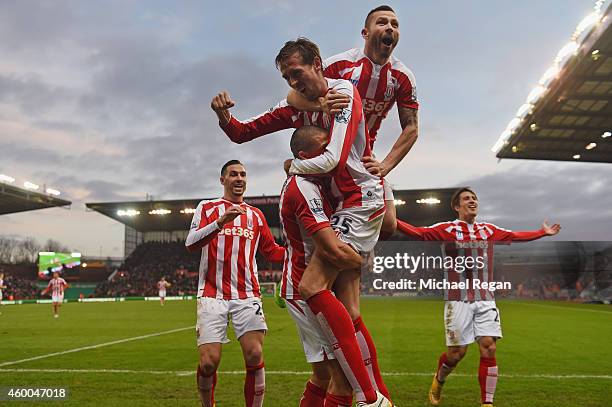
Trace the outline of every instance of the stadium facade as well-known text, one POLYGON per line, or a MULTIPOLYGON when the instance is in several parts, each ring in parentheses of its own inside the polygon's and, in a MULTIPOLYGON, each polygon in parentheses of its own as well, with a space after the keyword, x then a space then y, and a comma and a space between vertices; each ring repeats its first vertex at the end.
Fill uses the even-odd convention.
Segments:
MULTIPOLYGON (((124 257, 128 257, 141 242, 169 242, 184 241, 187 235, 192 217, 196 207, 202 199, 181 199, 177 200, 169 200, 87 203, 86 207, 111 218, 125 225, 124 257)), ((456 188, 439 189, 400 190, 394 191, 397 217, 416 225, 427 225, 450 219, 455 219, 455 214, 450 207, 450 200, 456 188)), ((265 216, 275 237, 280 240, 280 222, 278 210, 279 196, 257 196, 244 198, 246 202, 261 209, 265 216)))

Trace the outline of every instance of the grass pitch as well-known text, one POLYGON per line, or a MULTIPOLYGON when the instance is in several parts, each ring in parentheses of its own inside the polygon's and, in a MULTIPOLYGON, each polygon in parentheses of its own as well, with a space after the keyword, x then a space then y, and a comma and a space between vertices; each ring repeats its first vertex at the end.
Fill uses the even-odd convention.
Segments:
MULTIPOLYGON (((0 387, 67 387, 70 393, 67 401, 0 401, 1 405, 142 406, 198 406, 194 372, 197 361, 195 338, 195 301, 170 301, 162 308, 158 302, 78 303, 63 304, 59 320, 52 318, 51 305, 2 306, 0 318, 0 387)), ((612 308, 608 306, 580 305, 548 302, 498 301, 505 338, 498 343, 498 360, 500 376, 496 398, 496 407, 596 407, 612 405, 612 308)), ((376 342, 386 382, 398 406, 427 406, 427 393, 439 354, 445 349, 442 317, 443 305, 441 301, 414 300, 395 298, 369 298, 362 301, 363 316, 376 342)), ((266 299, 264 303, 269 329, 264 348, 267 376, 265 406, 276 407, 297 406, 309 371, 294 325, 287 313, 266 299)), ((442 406, 457 407, 479 406, 478 365, 478 350, 473 344, 466 357, 448 380, 444 390, 442 406)), ((243 406, 243 363, 238 343, 234 341, 224 346, 216 397, 218 407, 243 406)))

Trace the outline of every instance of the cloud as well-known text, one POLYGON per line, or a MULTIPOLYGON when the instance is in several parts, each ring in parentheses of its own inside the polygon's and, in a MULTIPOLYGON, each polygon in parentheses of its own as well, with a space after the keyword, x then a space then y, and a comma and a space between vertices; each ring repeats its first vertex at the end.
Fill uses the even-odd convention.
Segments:
MULTIPOLYGON (((92 228, 117 231, 94 214, 81 214, 82 202, 138 199, 148 193, 159 199, 211 197, 220 194, 219 167, 231 157, 243 160, 249 173, 249 194, 277 194, 283 181, 282 160, 289 154, 287 133, 273 135, 242 145, 231 144, 220 130, 209 106, 211 97, 220 90, 228 90, 236 102, 233 114, 248 119, 272 106, 286 94, 287 88, 271 61, 284 40, 303 34, 319 42, 324 53, 330 55, 361 44, 359 31, 370 4, 363 1, 346 5, 317 2, 297 13, 287 0, 240 2, 229 15, 211 1, 183 2, 169 6, 159 2, 125 1, 86 2, 71 0, 59 2, 0 1, 0 172, 55 187, 74 203, 72 211, 50 210, 10 217, 19 221, 10 232, 38 230, 50 237, 60 236, 62 226, 76 235, 84 222, 92 228)), ((540 223, 540 218, 560 216, 568 236, 571 230, 593 231, 593 235, 605 237, 605 229, 596 217, 610 215, 600 203, 610 191, 605 182, 605 166, 515 164, 504 162, 499 166, 489 148, 529 90, 529 81, 536 80, 549 60, 548 54, 541 56, 543 62, 524 64, 550 48, 551 59, 562 36, 570 33, 583 6, 566 4, 562 13, 546 13, 551 3, 524 5, 511 3, 495 9, 448 4, 444 9, 424 3, 401 10, 403 39, 395 53, 415 71, 422 101, 421 138, 409 156, 389 177, 401 188, 444 187, 467 180, 481 190, 484 214, 511 226, 524 227, 540 223), (518 34, 512 30, 516 16, 525 16, 525 9, 533 10, 518 34), (566 202, 585 195, 592 199, 573 206, 566 202), (432 31, 432 35, 413 40, 413 33, 432 31), (565 187, 571 192, 563 199, 556 189, 565 187), (588 219, 589 228, 578 225, 588 219), (589 180, 591 170, 599 176, 589 180), (514 191, 524 191, 518 200, 514 191)), ((400 133, 395 111, 383 125, 376 151, 382 157, 400 133)), ((111 237, 105 237, 104 247, 115 247, 111 237)), ((97 250, 96 238, 87 245, 97 250)))
POLYGON ((612 179, 612 168, 604 164, 579 164, 569 165, 557 163, 528 163, 516 166, 510 170, 467 180, 460 184, 474 187, 481 203, 481 219, 490 221, 515 230, 537 229, 544 219, 561 224, 563 229, 557 239, 564 240, 611 240, 609 227, 612 222, 612 208, 610 204, 612 189, 606 180, 612 179))
MULTIPOLYGON (((25 39, 18 53, 12 55, 7 66, 17 67, 22 62, 24 70, 0 74, 0 132, 7 157, 3 164, 26 177, 39 176, 46 182, 56 184, 63 179, 71 182, 64 187, 77 191, 78 198, 116 199, 129 191, 111 191, 107 184, 91 181, 121 179, 121 185, 132 185, 134 195, 146 191, 159 198, 191 196, 218 191, 218 169, 228 156, 256 157, 258 162, 252 167, 271 172, 273 166, 265 164, 287 149, 271 142, 240 146, 232 145, 218 127, 209 105, 212 95, 223 89, 229 90, 237 101, 236 116, 245 118, 261 112, 276 103, 286 92, 286 86, 271 64, 265 66, 251 57, 232 52, 205 56, 199 59, 188 58, 160 33, 146 28, 113 33, 102 29, 94 36, 79 18, 73 24, 57 19, 49 22, 47 36, 35 33, 25 39), (73 73, 81 77, 79 83, 68 86, 47 73, 45 69, 31 65, 23 55, 38 51, 54 43, 70 50, 69 55, 86 56, 74 66, 66 59, 62 68, 68 77, 73 73), (1 121, 2 115, 12 121, 1 121), (63 21, 63 27, 53 27, 63 21)), ((24 9, 14 5, 8 13, 18 21, 24 18, 24 9)), ((165 20, 171 27, 176 41, 176 19, 165 20)), ((148 12, 144 20, 159 20, 160 15, 148 12)), ((4 30, 23 31, 20 25, 12 25, 4 30)), ((108 18, 103 12, 98 23, 108 18)), ((32 12, 44 12, 44 8, 32 12)))

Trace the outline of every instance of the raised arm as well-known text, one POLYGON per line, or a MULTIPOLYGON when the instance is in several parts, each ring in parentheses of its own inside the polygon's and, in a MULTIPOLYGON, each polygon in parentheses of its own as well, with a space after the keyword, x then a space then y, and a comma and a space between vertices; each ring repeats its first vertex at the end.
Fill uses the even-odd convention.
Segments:
POLYGON ((220 92, 211 100, 211 107, 218 117, 220 127, 232 141, 239 144, 250 141, 261 136, 285 129, 293 127, 293 122, 292 117, 295 112, 293 108, 288 106, 286 102, 282 101, 273 108, 259 115, 244 121, 237 120, 228 110, 236 105, 227 92, 220 92))

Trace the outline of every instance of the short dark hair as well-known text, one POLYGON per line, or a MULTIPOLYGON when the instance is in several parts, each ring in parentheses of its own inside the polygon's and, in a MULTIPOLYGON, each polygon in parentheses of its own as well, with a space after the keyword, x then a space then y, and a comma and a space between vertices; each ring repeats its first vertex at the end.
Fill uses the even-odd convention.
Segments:
POLYGON ((287 41, 281 49, 275 59, 275 64, 277 69, 280 69, 281 64, 287 59, 296 53, 299 53, 304 64, 313 65, 315 58, 319 58, 322 61, 319 48, 315 43, 304 37, 299 37, 295 40, 287 41))
POLYGON ((308 126, 303 126, 295 130, 292 135, 290 143, 290 147, 293 154, 296 159, 300 151, 308 152, 312 152, 317 146, 313 143, 313 139, 312 137, 321 132, 329 133, 328 131, 320 127, 316 126, 306 125, 308 126))
POLYGON ((454 212, 458 212, 454 208, 459 205, 459 203, 460 195, 464 192, 469 192, 473 194, 477 199, 477 194, 473 191, 471 187, 463 187, 454 192, 451 199, 451 208, 454 212))
POLYGON ((395 12, 390 6, 386 5, 381 5, 371 10, 367 15, 364 23, 364 27, 366 27, 366 29, 369 22, 370 17, 376 12, 381 11, 389 11, 395 13, 395 12))
POLYGON ((221 176, 224 176, 226 171, 227 167, 238 164, 243 165, 239 160, 233 159, 235 160, 230 160, 228 161, 222 166, 221 171, 221 176))

